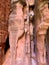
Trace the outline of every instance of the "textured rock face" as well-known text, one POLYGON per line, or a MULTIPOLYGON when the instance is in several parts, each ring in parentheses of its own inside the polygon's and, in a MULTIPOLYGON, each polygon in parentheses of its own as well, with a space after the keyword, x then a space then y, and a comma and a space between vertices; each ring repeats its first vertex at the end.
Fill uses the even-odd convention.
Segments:
POLYGON ((47 65, 49 65, 49 27, 46 34, 46 38, 45 36, 46 40, 45 41, 46 49, 46 53, 47 65))
MULTIPOLYGON (((41 19, 42 20, 40 24, 40 20, 39 23, 37 26, 38 27, 39 24, 39 29, 37 34, 37 53, 39 53, 37 55, 38 56, 38 63, 39 63, 39 65, 43 65, 43 64, 46 65, 46 47, 45 47, 45 34, 46 34, 47 27, 49 26, 49 23, 48 22, 49 22, 49 13, 48 12, 49 12, 49 9, 48 9, 48 4, 45 4, 41 10, 42 13, 41 14, 42 14, 42 19, 41 19)), ((38 28, 37 29, 38 29, 38 28)))
MULTIPOLYGON (((27 35, 29 36, 25 35, 28 31, 28 26, 27 25, 23 26, 25 25, 23 24, 27 24, 29 23, 25 21, 24 23, 24 18, 26 21, 27 17, 27 8, 24 8, 24 13, 23 10, 23 5, 18 2, 19 3, 15 3, 15 8, 12 9, 14 10, 10 13, 9 11, 11 10, 9 10, 10 8, 10 0, 5 0, 7 1, 2 0, 1 2, 0 0, 0 53, 1 51, 0 56, 0 60, 1 58, 0 63, 0 65, 2 65, 2 59, 4 59, 3 55, 2 54, 4 54, 4 49, 5 45, 4 47, 5 44, 4 44, 6 40, 8 33, 9 31, 9 39, 10 49, 8 49, 7 53, 6 51, 5 59, 3 63, 3 65, 37 65, 37 64, 36 60, 37 60, 39 64, 38 65, 46 65, 46 50, 47 52, 47 63, 49 63, 49 52, 48 48, 49 50, 49 45, 48 46, 47 42, 49 43, 49 37, 48 38, 49 34, 47 34, 47 39, 48 41, 46 42, 47 46, 46 48, 45 45, 45 40, 44 42, 45 38, 45 35, 47 28, 49 25, 49 11, 47 3, 41 10, 43 17, 43 19, 40 24, 40 20, 39 23, 39 27, 40 27, 38 31, 37 32, 37 40, 34 44, 33 39, 33 30, 34 32, 32 23, 30 23, 30 35, 32 35, 31 43, 30 44, 29 34, 27 35), (36 44, 37 45, 37 49, 36 54, 37 52, 37 58, 35 53, 34 55, 34 51, 36 46, 33 45, 36 44), (7 21, 9 17, 9 27, 8 26, 8 22, 7 21), (9 12, 10 14, 10 16, 9 16, 9 12), (25 28, 25 29, 24 31, 24 26, 25 28), (30 62, 31 59, 31 64, 30 62), (5 8, 4 6, 5 4, 5 8), (43 22, 44 20, 44 24, 43 22), (31 53, 30 51, 31 49, 31 53), (27 39, 26 37, 27 36, 27 39)), ((30 5, 32 5, 34 0, 29 0, 30 5)), ((37 24, 38 24, 38 22, 36 22, 37 24)), ((35 25, 34 27, 36 28, 35 25)), ((38 25, 36 26, 38 27, 38 25)))
MULTIPOLYGON (((16 60, 17 64, 15 65, 20 65, 21 64, 22 65, 26 63, 24 62, 28 62, 24 60, 26 59, 25 56, 25 48, 24 50, 25 46, 25 41, 24 37, 25 39, 24 35, 18 42, 17 55, 16 56, 17 62, 16 60)), ((4 63, 2 64, 5 65, 11 65, 11 61, 10 63, 11 59, 10 49, 9 49, 6 54, 4 63)))
POLYGON ((1 0, 0 3, 0 65, 2 65, 2 64, 4 57, 4 51, 5 43, 7 38, 8 32, 8 23, 7 25, 8 21, 7 23, 8 19, 9 13, 10 6, 9 8, 10 2, 10 0, 6 0, 5 2, 5 0, 1 0))
POLYGON ((8 24, 7 20, 8 22, 8 18, 10 11, 10 0, 6 0, 5 2, 5 0, 1 0, 0 3, 0 39, 1 37, 0 42, 2 39, 3 44, 5 41, 4 39, 6 38, 3 38, 7 36, 8 28, 8 24))
POLYGON ((13 12, 12 11, 9 18, 9 44, 10 44, 10 54, 11 54, 11 65, 13 64, 16 65, 16 64, 19 65, 23 63, 23 56, 24 56, 24 52, 23 51, 24 49, 23 48, 24 48, 24 43, 26 42, 24 40, 25 38, 23 39, 23 41, 21 41, 18 43, 19 39, 23 36, 24 33, 24 18, 23 18, 23 11, 22 11, 22 8, 23 6, 19 2, 15 4, 15 7, 17 7, 16 9, 13 10, 13 12), (14 13, 16 13, 14 14, 14 13), (23 42, 21 43, 21 42, 23 42), (12 52, 14 52, 12 53, 12 52), (21 12, 21 13, 20 13, 21 12), (24 41, 24 42, 23 41, 24 41), (20 44, 19 44, 20 43, 20 44), (21 46, 20 45, 21 45, 21 46), (20 47, 19 46, 20 46, 20 47), (20 49, 20 50, 19 50, 20 49))
POLYGON ((42 6, 41 14, 42 13, 44 20, 44 21, 49 20, 49 13, 48 4, 45 4, 43 8, 42 6))

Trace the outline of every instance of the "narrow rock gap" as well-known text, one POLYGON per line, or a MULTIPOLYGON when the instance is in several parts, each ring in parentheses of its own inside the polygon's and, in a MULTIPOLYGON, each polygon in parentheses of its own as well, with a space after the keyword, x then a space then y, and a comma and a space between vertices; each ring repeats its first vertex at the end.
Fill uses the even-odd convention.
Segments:
POLYGON ((9 44, 9 37, 7 37, 7 39, 5 43, 5 50, 4 48, 5 55, 7 51, 10 47, 9 44))

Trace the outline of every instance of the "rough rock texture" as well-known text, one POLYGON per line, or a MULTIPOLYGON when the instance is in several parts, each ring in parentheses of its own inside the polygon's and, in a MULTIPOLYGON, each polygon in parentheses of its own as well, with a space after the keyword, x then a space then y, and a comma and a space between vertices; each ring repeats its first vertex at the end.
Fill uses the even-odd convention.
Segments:
POLYGON ((46 40, 45 41, 46 49, 46 53, 47 65, 49 65, 49 27, 46 34, 46 38, 45 36, 46 40))
MULTIPOLYGON (((24 52, 22 51, 24 47, 23 47, 23 44, 22 43, 23 43, 23 41, 24 41, 25 44, 25 41, 23 40, 23 41, 21 41, 22 43, 20 43, 22 45, 19 48, 18 42, 20 37, 21 38, 23 35, 24 34, 24 18, 23 18, 23 11, 22 11, 22 8, 23 6, 19 2, 15 4, 15 7, 17 7, 16 9, 13 10, 13 12, 12 11, 9 18, 9 44, 10 44, 10 53, 11 53, 11 65, 13 64, 16 65, 16 64, 19 65, 23 63, 23 56, 24 56, 24 52), (17 48, 19 49, 17 50, 17 48), (17 54, 18 51, 18 54, 17 54), (12 52, 14 52, 12 53, 12 52), (21 13, 20 12, 21 12, 21 13), (14 14, 15 13, 15 14, 14 14), (22 47, 21 47, 22 46, 22 47), (20 50, 19 50, 20 49, 20 50), (21 52, 20 52, 21 51, 21 52)), ((25 38, 24 38, 25 39, 25 38)))
MULTIPOLYGON (((0 65, 2 65, 2 61, 3 61, 3 65, 45 65, 49 64, 49 49, 48 51, 49 47, 49 43, 48 45, 49 41, 49 29, 47 32, 47 30, 49 26, 49 13, 48 4, 45 4, 44 7, 43 6, 40 10, 41 14, 41 20, 37 19, 39 20, 36 19, 36 23, 35 21, 36 26, 33 24, 32 26, 32 24, 34 21, 34 19, 32 23, 32 21, 30 21, 31 23, 29 24, 27 20, 30 20, 28 19, 27 19, 28 15, 28 11, 30 9, 28 9, 26 5, 26 7, 21 4, 20 3, 20 2, 13 4, 13 10, 10 12, 9 8, 10 10, 10 0, 6 0, 5 2, 5 0, 1 0, 0 3, 0 53, 1 51, 0 56, 0 65), (10 49, 8 49, 8 50, 5 55, 4 57, 4 50, 5 44, 4 44, 6 40, 8 33, 9 31, 9 41, 10 49), (35 36, 33 33, 35 30, 35 36), (8 22, 9 20, 9 24, 8 26, 8 22), (30 39, 31 36, 31 41, 30 39), (25 27, 24 25, 25 23, 25 27), (33 37, 34 35, 35 37, 33 37), (5 61, 4 59, 5 57, 5 61), (35 39, 36 38, 36 41, 35 39)), ((32 6, 32 1, 34 4, 34 0, 28 0, 31 4, 32 6)), ((43 0, 38 0, 41 1, 43 0)))
POLYGON ((8 21, 7 23, 9 14, 10 10, 9 12, 10 6, 9 8, 10 4, 10 0, 6 0, 5 2, 5 0, 1 0, 0 3, 0 55, 1 53, 0 58, 0 65, 2 64, 4 57, 4 50, 5 44, 4 44, 6 40, 8 33, 8 21))

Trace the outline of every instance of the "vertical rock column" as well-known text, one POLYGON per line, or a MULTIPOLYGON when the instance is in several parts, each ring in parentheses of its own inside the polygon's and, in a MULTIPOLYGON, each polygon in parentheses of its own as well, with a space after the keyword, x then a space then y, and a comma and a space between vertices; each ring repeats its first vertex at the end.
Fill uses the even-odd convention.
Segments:
MULTIPOLYGON (((37 35, 37 51, 38 61, 39 65, 47 65, 46 62, 46 51, 45 40, 46 30, 48 29, 49 25, 48 20, 49 16, 48 11, 49 13, 48 6, 46 3, 43 7, 43 9, 41 6, 40 10, 42 17, 41 15, 41 20, 39 20, 39 23, 38 21, 36 25, 37 25, 36 29, 38 30, 37 35), (45 7, 45 8, 44 9, 44 7, 45 7), (48 14, 48 15, 47 16, 47 14, 48 14)), ((38 19, 38 18, 37 17, 37 19, 38 19)))
MULTIPOLYGON (((44 43, 45 38, 45 34, 38 34, 37 37, 37 55, 38 61, 38 65, 46 65, 46 53, 45 42, 44 43)), ((41 33, 44 31, 40 32, 41 33)))
POLYGON ((30 23, 30 31, 31 43, 31 50, 30 48, 31 52, 31 65, 36 65, 36 56, 34 50, 34 45, 33 34, 33 29, 34 27, 32 23, 30 23))
POLYGON ((30 65, 30 31, 29 18, 29 8, 27 4, 26 7, 24 9, 24 15, 25 27, 25 37, 26 41, 25 39, 26 52, 26 61, 27 65, 30 65))
MULTIPOLYGON (((11 65, 20 65, 21 59, 21 58, 16 57, 20 55, 18 54, 17 56, 18 46, 19 37, 20 39, 24 32, 24 22, 22 9, 23 7, 21 3, 20 2, 16 2, 18 3, 15 3, 15 7, 14 5, 15 9, 14 8, 9 17, 9 39, 10 49, 11 61, 11 65), (18 59, 17 60, 17 58, 18 58, 18 59)), ((20 42, 20 44, 21 44, 21 43, 20 42)), ((20 49, 19 50, 20 52, 20 49)))
POLYGON ((33 57, 34 53, 34 46, 33 35, 33 26, 31 22, 30 24, 30 31, 31 43, 31 57, 33 57))

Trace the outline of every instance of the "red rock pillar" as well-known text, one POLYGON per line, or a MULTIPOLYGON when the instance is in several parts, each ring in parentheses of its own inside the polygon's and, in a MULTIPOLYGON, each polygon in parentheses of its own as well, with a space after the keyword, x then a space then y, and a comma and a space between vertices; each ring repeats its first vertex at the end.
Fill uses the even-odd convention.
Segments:
POLYGON ((40 34, 38 35, 37 36, 37 55, 38 61, 38 65, 46 65, 46 53, 45 42, 44 43, 45 38, 45 34, 40 34))
POLYGON ((24 15, 25 27, 25 48, 26 52, 25 50, 26 56, 25 54, 26 58, 26 64, 29 65, 30 65, 30 29, 29 22, 29 18, 28 13, 29 15, 29 10, 27 6, 25 7, 24 8, 24 15))
POLYGON ((31 40, 30 38, 31 44, 31 57, 35 56, 34 55, 34 46, 33 35, 33 29, 34 27, 32 23, 30 21, 30 36, 31 40))
MULTIPOLYGON (((22 60, 22 56, 24 56, 20 54, 24 52, 20 50, 22 50, 23 49, 21 46, 18 45, 21 45, 22 42, 19 42, 19 39, 23 36, 24 32, 24 21, 22 8, 23 8, 22 4, 19 2, 15 3, 15 7, 14 5, 15 8, 12 12, 9 17, 9 41, 10 47, 11 61, 11 65, 17 65, 15 64, 19 65, 23 62, 21 62, 22 60), (19 47, 20 47, 22 48, 20 49, 19 47), (21 51, 21 52, 20 53, 20 51, 21 51)), ((22 46, 23 46, 23 45, 22 44, 22 46)))
POLYGON ((36 55, 34 49, 34 43, 33 34, 33 30, 34 26, 30 21, 30 35, 31 41, 30 39, 31 43, 30 45, 31 45, 30 51, 32 52, 30 52, 31 56, 31 65, 36 65, 36 55))

